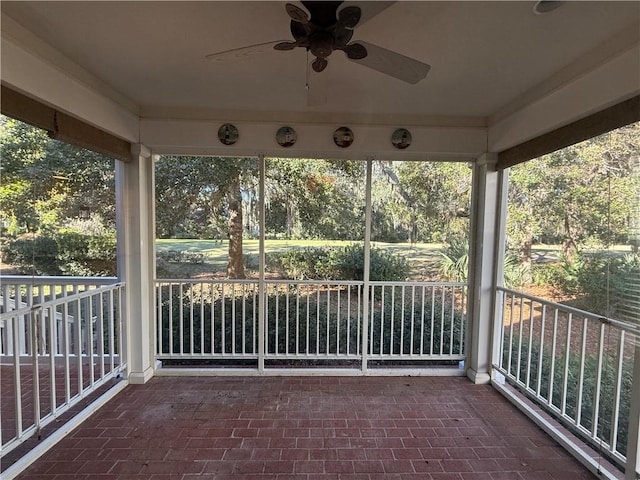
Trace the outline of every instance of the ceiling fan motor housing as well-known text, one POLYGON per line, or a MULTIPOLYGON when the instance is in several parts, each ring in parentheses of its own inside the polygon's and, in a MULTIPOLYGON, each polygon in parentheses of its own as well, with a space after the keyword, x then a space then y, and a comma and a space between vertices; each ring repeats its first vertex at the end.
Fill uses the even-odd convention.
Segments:
POLYGON ((322 30, 314 33, 310 36, 310 50, 313 55, 318 58, 324 58, 329 56, 333 52, 335 44, 334 37, 329 32, 322 30))

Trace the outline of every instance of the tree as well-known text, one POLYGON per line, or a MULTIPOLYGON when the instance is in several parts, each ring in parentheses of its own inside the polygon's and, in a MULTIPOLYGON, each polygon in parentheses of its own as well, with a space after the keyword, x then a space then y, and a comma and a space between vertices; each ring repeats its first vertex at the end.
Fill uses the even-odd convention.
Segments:
POLYGON ((640 175, 635 167, 640 157, 640 124, 634 124, 566 148, 512 168, 510 172, 510 180, 507 230, 509 247, 518 250, 523 263, 530 262, 532 242, 539 240, 561 244, 563 254, 569 261, 586 242, 598 245, 609 245, 616 241, 623 241, 629 234, 629 224, 633 214, 633 199, 640 189, 640 175))
POLYGON ((257 171, 257 162, 251 158, 162 156, 156 164, 156 220, 158 234, 166 238, 181 235, 192 237, 216 238, 222 236, 227 236, 229 240, 227 275, 230 278, 244 278, 244 266, 242 242, 243 230, 243 197, 253 190, 257 171))
POLYGON ((46 132, 11 118, 0 116, 0 148, 2 181, 0 185, 0 218, 9 225, 9 234, 33 233, 55 228, 70 219, 78 217, 81 209, 87 209, 111 227, 115 227, 115 184, 114 159, 49 138, 46 132))

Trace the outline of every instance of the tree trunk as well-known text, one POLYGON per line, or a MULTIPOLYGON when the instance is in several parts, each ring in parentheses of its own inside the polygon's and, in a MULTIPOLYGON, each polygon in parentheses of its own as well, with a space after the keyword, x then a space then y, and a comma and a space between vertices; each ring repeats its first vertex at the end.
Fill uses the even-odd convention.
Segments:
POLYGON ((229 240, 229 244, 227 274, 227 278, 238 279, 245 278, 242 241, 243 237, 243 226, 242 201, 239 175, 233 177, 229 186, 228 197, 228 208, 229 216, 228 220, 229 240))
POLYGON ((577 245, 573 234, 571 230, 571 224, 569 214, 565 211, 564 218, 564 235, 562 247, 562 253, 565 258, 569 261, 573 261, 577 249, 577 245))

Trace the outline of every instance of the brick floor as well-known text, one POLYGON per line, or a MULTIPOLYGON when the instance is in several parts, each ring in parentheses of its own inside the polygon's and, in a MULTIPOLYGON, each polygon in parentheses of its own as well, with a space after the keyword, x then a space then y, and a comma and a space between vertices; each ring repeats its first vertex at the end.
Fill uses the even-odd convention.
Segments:
POLYGON ((22 480, 169 480, 210 479, 345 480, 410 479, 431 480, 567 480, 596 478, 491 387, 474 385, 464 378, 420 377, 159 377, 142 386, 130 386, 18 477, 22 480))

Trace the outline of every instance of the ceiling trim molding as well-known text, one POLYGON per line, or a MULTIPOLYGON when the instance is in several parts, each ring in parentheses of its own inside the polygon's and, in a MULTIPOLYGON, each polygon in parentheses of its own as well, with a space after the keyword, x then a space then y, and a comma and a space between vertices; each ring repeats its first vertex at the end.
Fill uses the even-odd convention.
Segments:
POLYGON ((634 22, 632 25, 615 35, 558 71, 552 76, 523 94, 516 99, 488 117, 487 122, 489 126, 495 124, 542 98, 559 90, 581 77, 587 75, 604 64, 632 49, 637 47, 640 42, 640 22, 634 22))
POLYGON ((211 121, 260 123, 273 122, 274 117, 283 123, 292 123, 313 125, 343 123, 352 125, 356 124, 365 125, 388 125, 406 127, 412 126, 423 127, 466 128, 487 128, 487 117, 473 116, 419 115, 397 114, 363 114, 332 112, 258 111, 242 111, 206 108, 154 107, 141 107, 141 119, 147 121, 211 121))
POLYGON ((59 140, 109 156, 122 161, 131 161, 131 143, 114 136, 106 132, 18 92, 2 84, 0 92, 0 110, 2 114, 47 131, 51 138, 59 140))
POLYGON ((19 45, 23 49, 42 61, 47 63, 66 75, 72 77, 77 81, 101 96, 106 97, 128 111, 138 115, 139 106, 130 99, 99 79, 31 32, 7 15, 3 13, 1 17, 2 37, 19 45))
POLYGON ((497 169, 505 169, 524 162, 608 132, 626 125, 640 121, 640 94, 625 101, 535 138, 500 152, 498 158, 497 169))

